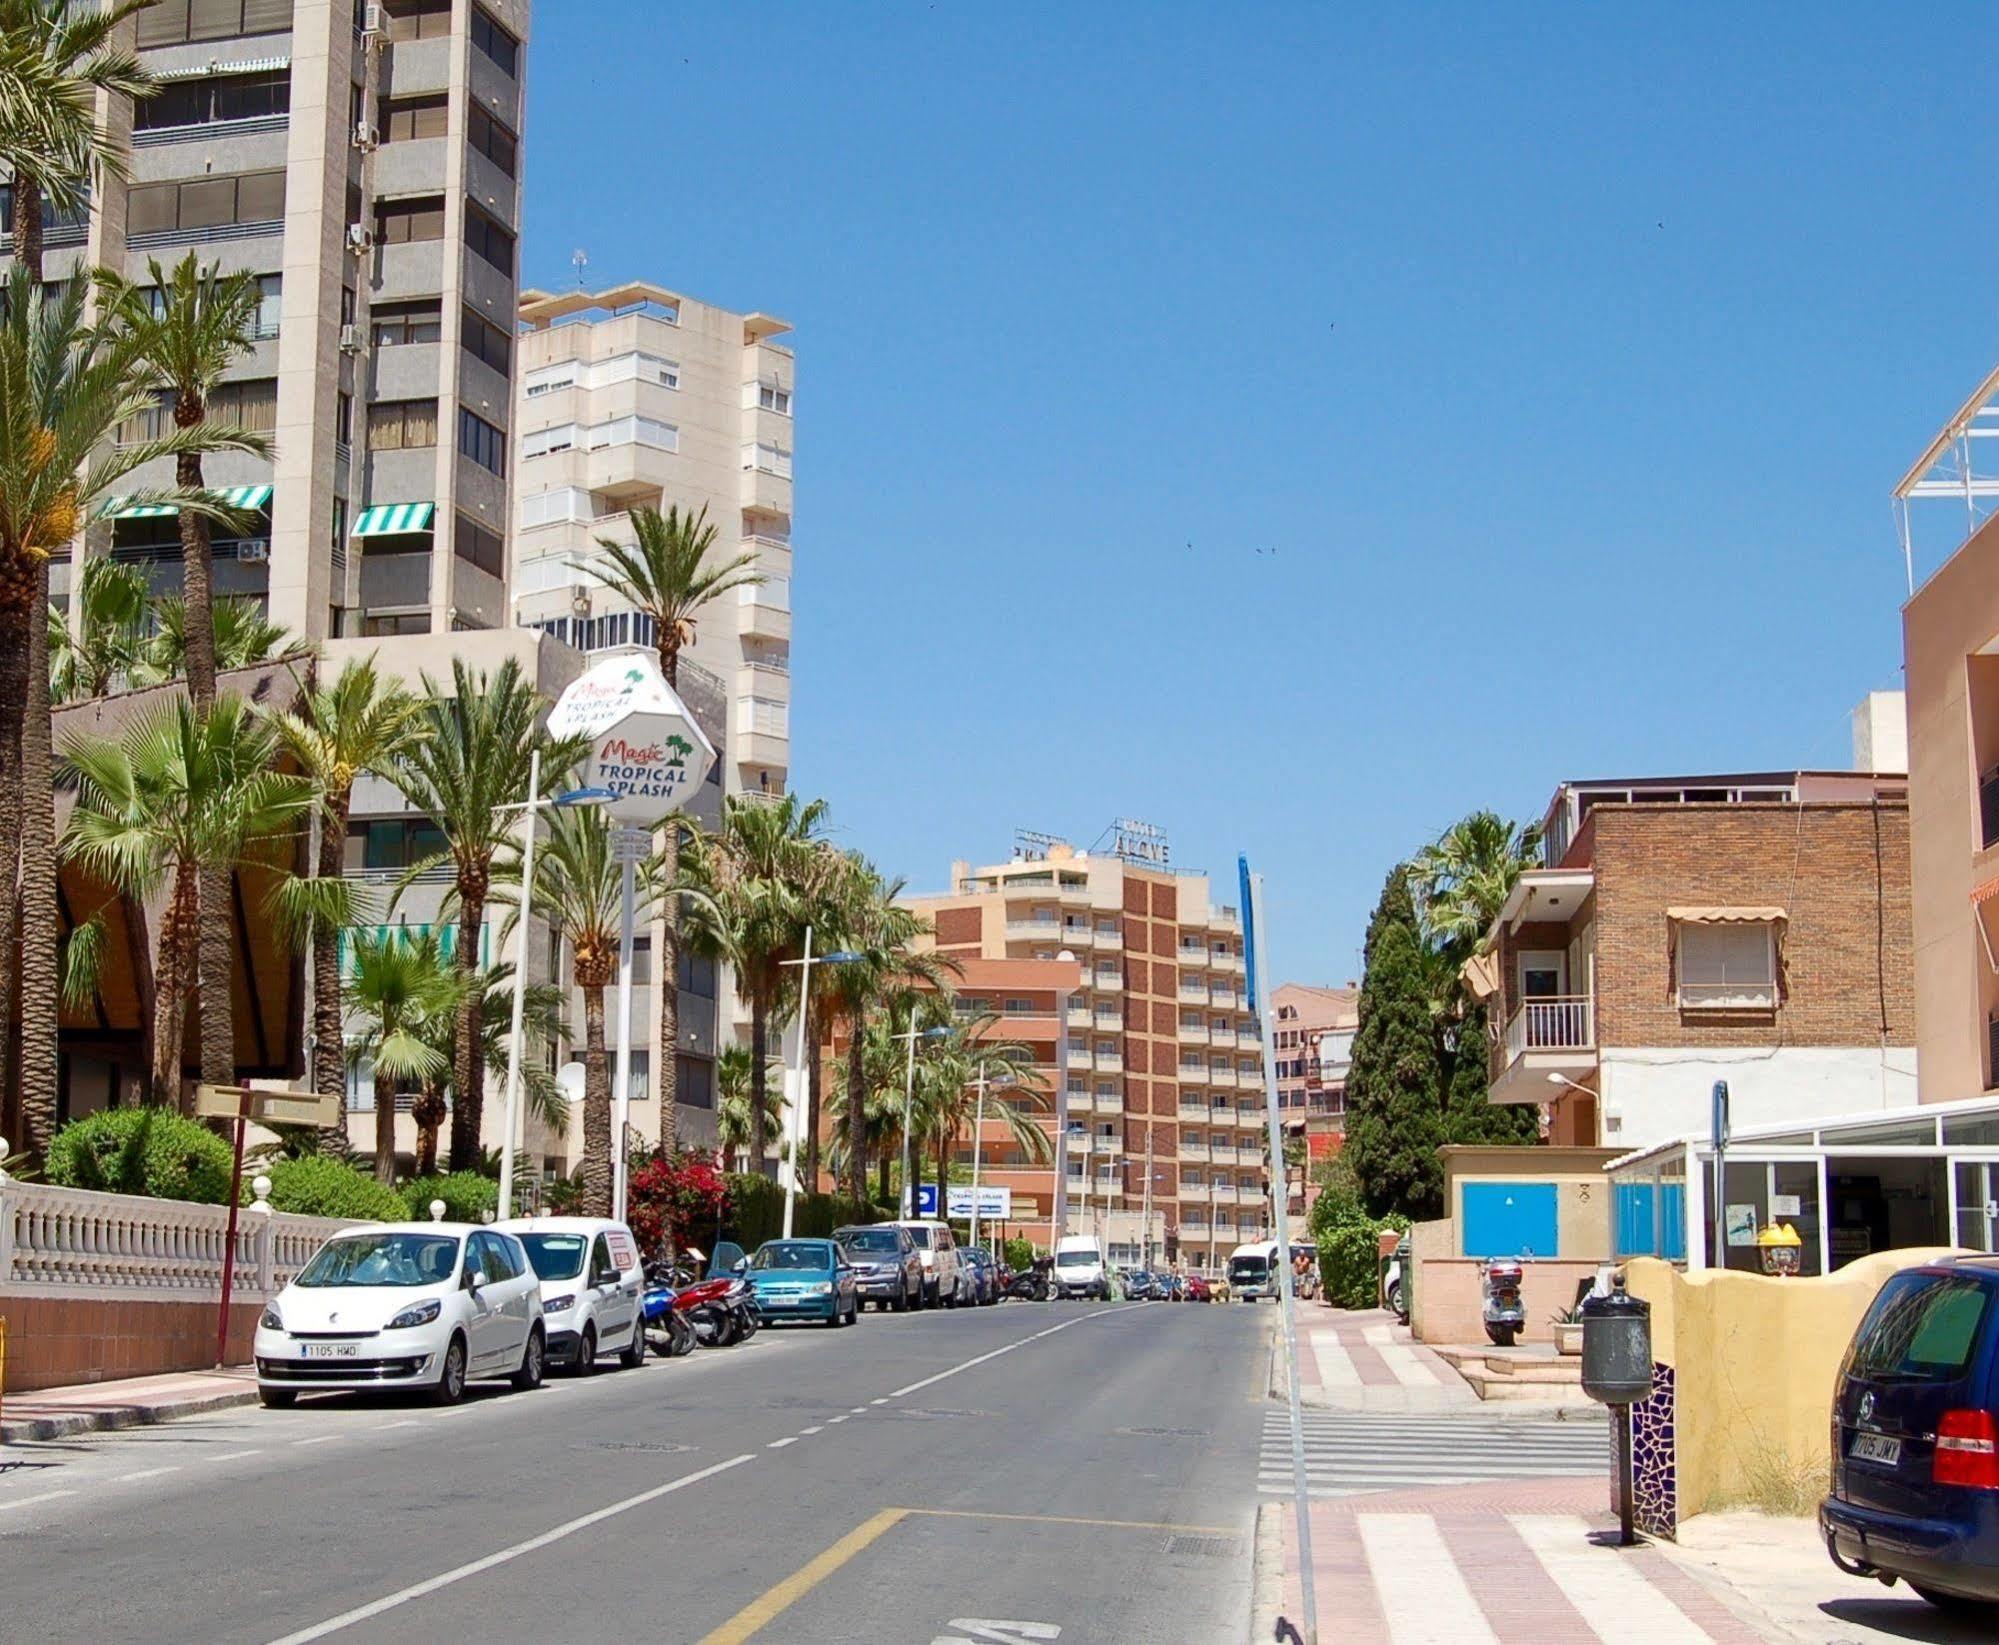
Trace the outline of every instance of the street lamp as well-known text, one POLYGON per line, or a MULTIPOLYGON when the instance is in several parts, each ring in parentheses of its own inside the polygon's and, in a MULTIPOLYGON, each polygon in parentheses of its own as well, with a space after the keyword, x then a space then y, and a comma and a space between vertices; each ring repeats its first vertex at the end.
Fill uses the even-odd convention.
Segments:
MULTIPOLYGON (((808 924, 804 930, 802 955, 801 959, 780 961, 780 966, 795 966, 801 969, 797 1034, 798 1048, 796 1057, 787 1069, 786 1091, 785 1140, 791 1145, 785 1162, 785 1192, 782 1237, 789 1239, 793 1232, 794 1205, 799 1177, 798 1156, 802 1136, 797 1133, 796 1115, 799 1105, 800 1088, 804 1083, 807 1032, 810 1026, 810 973, 814 964, 848 964, 860 961, 864 956, 855 951, 835 950, 815 958, 812 951, 813 928, 808 924)), ((762 1161, 757 1161, 754 1168, 761 1170, 762 1161)))
POLYGON ((520 1126, 520 1061, 522 1048, 528 924, 530 916, 536 813, 547 806, 583 808, 602 806, 613 798, 610 789, 586 786, 543 799, 540 793, 540 748, 532 749, 527 800, 495 807, 495 815, 519 810, 523 815, 522 886, 515 937, 514 970, 505 1112, 505 1131, 497 1202, 500 1216, 511 1216, 516 1136, 520 1126))
POLYGON ((905 1101, 902 1128, 902 1193, 906 1202, 906 1215, 914 1217, 916 1202, 911 1175, 911 1133, 913 1113, 913 1091, 915 1048, 919 1039, 934 1041, 947 1037, 951 1031, 943 1025, 920 1030, 916 1025, 912 1006, 911 1027, 903 1033, 891 1037, 905 1042, 907 1047, 905 1101))
MULTIPOLYGON (((980 1210, 979 1197, 982 1151, 982 1138, 986 1085, 986 1066, 982 1059, 978 1066, 973 1168, 971 1191, 972 1201, 969 1232, 969 1244, 976 1246, 978 1239, 980 1210)), ((997 1086, 1011 1086, 1016 1082, 1012 1073, 1002 1072, 991 1082, 997 1086)))

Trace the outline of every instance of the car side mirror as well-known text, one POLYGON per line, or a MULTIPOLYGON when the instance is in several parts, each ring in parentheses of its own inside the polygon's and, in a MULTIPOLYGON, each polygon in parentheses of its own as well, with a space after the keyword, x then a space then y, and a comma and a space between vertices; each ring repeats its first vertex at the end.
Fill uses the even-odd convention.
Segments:
POLYGON ((733 1266, 733 1272, 740 1274, 746 1272, 749 1266, 749 1261, 747 1256, 738 1259, 733 1266))
POLYGON ((466 1279, 466 1288, 474 1292, 483 1288, 489 1283, 488 1277, 483 1269, 476 1268, 468 1272, 466 1279))

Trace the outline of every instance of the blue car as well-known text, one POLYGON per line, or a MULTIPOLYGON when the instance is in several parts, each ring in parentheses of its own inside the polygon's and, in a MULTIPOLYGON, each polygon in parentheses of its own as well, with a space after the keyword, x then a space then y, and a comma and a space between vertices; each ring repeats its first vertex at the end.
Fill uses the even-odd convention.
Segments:
POLYGON ((782 1239, 765 1242, 750 1259, 748 1273, 758 1314, 765 1323, 787 1320, 815 1320, 835 1327, 853 1323, 858 1316, 858 1276, 838 1242, 830 1239, 782 1239))
POLYGON ((1819 1507, 1821 1532, 1834 1563, 1853 1574, 1906 1581, 1919 1596, 1942 1609, 1989 1622, 1999 1615, 1999 1258, 1951 1258, 1898 1272, 1883 1286, 1848 1349, 1837 1386, 1831 1424, 1832 1490, 1819 1507))

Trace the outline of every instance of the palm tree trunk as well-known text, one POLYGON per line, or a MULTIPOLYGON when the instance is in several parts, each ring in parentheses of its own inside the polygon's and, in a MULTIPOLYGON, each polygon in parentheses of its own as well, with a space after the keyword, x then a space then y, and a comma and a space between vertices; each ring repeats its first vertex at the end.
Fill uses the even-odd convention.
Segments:
MULTIPOLYGON (((52 727, 47 622, 31 621, 28 626, 27 697, 21 735, 22 819, 20 841, 21 902, 19 991, 21 1019, 20 1083, 23 1143, 28 1152, 39 1155, 56 1130, 59 1066, 59 996, 57 941, 60 925, 54 802, 52 727)), ((38 570, 38 611, 47 611, 48 564, 44 560, 38 570)))
MULTIPOLYGON (((677 1156, 679 1149, 677 1113, 677 1059, 679 1035, 678 1006, 679 898, 670 895, 665 899, 660 922, 660 951, 655 957, 654 984, 659 996, 658 1033, 653 1080, 659 1103, 659 1142, 669 1158, 677 1156)), ((678 878, 679 824, 671 820, 662 833, 661 870, 665 884, 672 885, 678 878)))
MULTIPOLYGON (((19 1087, 15 1080, 17 925, 16 873, 22 830, 21 758, 29 661, 27 603, 9 598, 0 610, 0 1124, 9 1138, 21 1137, 19 1087)), ((27 596, 32 597, 33 578, 24 578, 27 596)))
MULTIPOLYGON (((215 704, 217 665, 213 601, 213 563, 207 518, 183 508, 177 520, 183 557, 183 596, 185 611, 187 676, 190 699, 198 712, 205 712, 215 704)), ((199 394, 184 393, 177 397, 174 412, 175 426, 185 428, 202 425, 206 411, 199 394)), ((188 453, 176 457, 176 484, 185 489, 201 489, 205 482, 201 455, 188 453)))
POLYGON ((442 1080, 426 1084, 422 1105, 423 1111, 418 1123, 414 1176, 421 1178, 434 1174, 436 1170, 439 1129, 446 1111, 445 1084, 442 1080))
POLYGON ((857 1011, 851 1019, 847 1074, 847 1139, 849 1160, 850 1190, 857 1205, 865 1202, 867 1125, 864 1111, 865 1095, 865 1076, 862 1017, 857 1011))
MULTIPOLYGON (((312 944, 314 1003, 312 1085, 316 1093, 344 1092, 345 1081, 343 988, 339 964, 339 931, 324 922, 315 922, 312 944)), ((342 873, 350 792, 329 795, 329 814, 322 822, 316 875, 322 879, 336 878, 342 873)), ((345 1154, 347 1145, 345 1121, 337 1121, 322 1134, 322 1149, 345 1154)))
POLYGON ((395 1176, 395 1092, 392 1078, 378 1069, 374 1077, 375 1127, 374 1170, 377 1181, 393 1186, 395 1176))
MULTIPOLYGON (((459 1011, 453 1071, 454 1102, 451 1115, 449 1164, 452 1171, 476 1170, 480 1161, 483 1084, 480 1026, 481 1001, 477 989, 468 985, 459 1011)), ((477 965, 477 947, 483 919, 483 887, 475 893, 460 880, 460 912, 455 960, 458 971, 469 979, 477 965)), ((513 1138, 505 1138, 501 1146, 511 1149, 513 1138)))
POLYGON ((806 1134, 804 1140, 804 1173, 801 1186, 805 1192, 818 1192, 819 1186, 822 1060, 815 1035, 815 1012, 809 987, 801 1004, 801 1057, 806 1058, 807 1090, 806 1134))
POLYGON ((198 876, 199 915, 197 941, 199 1064, 203 1083, 235 1084, 233 973, 235 956, 234 864, 212 863, 203 865, 198 876))
POLYGON ((193 863, 177 864, 158 938, 155 972, 156 994, 151 1104, 178 1111, 183 1058, 189 933, 199 914, 193 863))
POLYGON ((582 1165, 584 1215, 609 1217, 612 1209, 612 1127, 610 1079, 606 1052, 604 987, 587 985, 583 990, 585 1025, 583 1132, 584 1146, 582 1165))
POLYGON ((43 278, 43 210, 39 184, 16 177, 14 185, 12 223, 13 251, 18 264, 29 271, 34 282, 39 285, 43 278))
POLYGON ((752 986, 751 1015, 751 1043, 752 1057, 749 1122, 749 1171, 764 1175, 767 1138, 766 1110, 767 1087, 768 991, 759 977, 752 986))
POLYGON ((892 1186, 890 1180, 890 1166, 891 1150, 885 1147, 877 1162, 877 1202, 884 1205, 891 1204, 892 1186))

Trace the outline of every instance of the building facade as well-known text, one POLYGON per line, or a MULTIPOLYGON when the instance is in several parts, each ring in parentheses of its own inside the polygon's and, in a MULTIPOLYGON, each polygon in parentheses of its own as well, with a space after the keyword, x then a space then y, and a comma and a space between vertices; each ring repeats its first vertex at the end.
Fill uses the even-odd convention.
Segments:
POLYGON ((725 792, 784 792, 790 764, 790 611, 794 361, 777 341, 790 327, 768 315, 731 313, 643 281, 596 292, 524 292, 519 309, 521 369, 515 418, 518 513, 514 574, 519 618, 588 652, 653 642, 649 620, 614 597, 591 572, 604 563, 599 540, 633 541, 628 511, 640 506, 705 513, 717 532, 713 560, 752 554, 763 582, 736 590, 701 615, 688 656, 724 682, 730 747, 725 792))
POLYGON ((1359 991, 1357 986, 1331 987, 1286 983, 1271 991, 1272 1032, 1279 1106, 1288 1143, 1303 1138, 1305 1156, 1286 1171, 1291 1190, 1290 1209, 1295 1213, 1308 1213, 1317 1196, 1311 1169, 1337 1155, 1344 1141, 1347 1078, 1357 1024, 1359 991))
POLYGON ((1523 872, 1465 975, 1487 999, 1493 1102, 1544 1105, 1553 1144, 1638 1149, 1707 1126, 1712 1083, 1727 1080, 1736 1124, 1760 1125, 1894 1107, 1915 1100, 1907 786, 1902 774, 1799 771, 1564 784, 1545 824, 1546 865, 1523 872))
POLYGON ((1246 990, 1239 911, 1213 900, 1209 879, 1037 838, 1015 861, 984 867, 955 863, 950 892, 908 899, 934 925, 936 949, 965 959, 1074 959, 1084 976, 1065 1013, 1064 1124, 1059 1140, 1066 1232, 1096 1234, 1115 1263, 1170 1260, 1211 1271, 1239 1244, 1264 1236, 1269 1226, 1260 1043, 1246 990))

